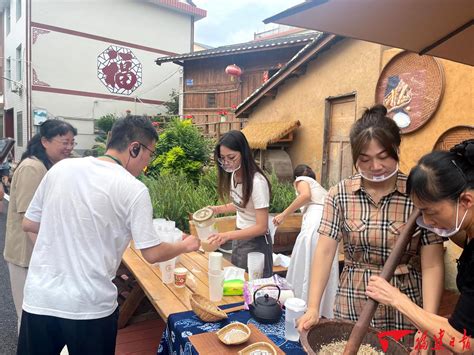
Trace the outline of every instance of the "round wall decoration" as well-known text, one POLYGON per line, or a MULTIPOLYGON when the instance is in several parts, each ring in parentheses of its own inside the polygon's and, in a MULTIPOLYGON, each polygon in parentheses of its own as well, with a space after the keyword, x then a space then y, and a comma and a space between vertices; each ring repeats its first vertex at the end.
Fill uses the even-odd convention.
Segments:
POLYGON ((131 50, 127 48, 112 45, 103 51, 97 58, 97 75, 99 79, 107 88, 111 93, 129 95, 133 93, 142 83, 142 65, 131 50))
POLYGON ((474 126, 469 126, 456 126, 451 128, 447 130, 439 137, 434 146, 432 150, 448 150, 457 144, 465 140, 474 138, 474 126))
POLYGON ((384 104, 388 111, 388 116, 392 118, 400 128, 402 133, 407 133, 412 132, 423 126, 433 115, 438 107, 443 93, 444 85, 444 74, 440 63, 434 57, 408 52, 402 52, 391 59, 383 69, 377 83, 376 89, 375 100, 377 103, 384 104))

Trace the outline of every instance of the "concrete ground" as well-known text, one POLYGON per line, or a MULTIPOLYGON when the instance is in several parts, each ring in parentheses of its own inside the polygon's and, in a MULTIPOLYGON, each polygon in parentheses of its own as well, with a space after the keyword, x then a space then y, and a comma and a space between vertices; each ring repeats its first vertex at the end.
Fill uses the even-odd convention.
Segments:
POLYGON ((0 259, 0 337, 0 355, 7 355, 16 354, 17 338, 17 319, 12 297, 10 287, 10 283, 8 269, 6 263, 3 258, 3 254, 5 238, 6 219, 6 215, 8 204, 4 199, 3 204, 3 212, 0 213, 0 250, 1 254, 0 259))

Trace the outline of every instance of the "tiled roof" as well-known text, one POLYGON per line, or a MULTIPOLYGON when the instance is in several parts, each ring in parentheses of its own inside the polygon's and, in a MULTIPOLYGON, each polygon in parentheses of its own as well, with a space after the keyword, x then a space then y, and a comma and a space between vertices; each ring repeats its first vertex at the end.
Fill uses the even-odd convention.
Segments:
POLYGON ((310 55, 308 58, 308 54, 315 54, 320 51, 320 46, 322 42, 326 42, 321 49, 327 48, 332 45, 342 38, 331 35, 324 36, 321 32, 320 34, 307 44, 277 72, 240 103, 235 110, 236 117, 239 117, 251 107, 257 104, 260 98, 269 90, 283 83, 283 80, 290 75, 292 71, 312 58, 310 55))
POLYGON ((201 51, 187 53, 179 55, 163 57, 158 58, 155 62, 159 65, 162 63, 186 60, 190 60, 202 58, 222 56, 230 54, 257 51, 270 48, 286 47, 291 46, 303 46, 311 42, 319 36, 320 32, 313 31, 313 32, 301 34, 297 34, 264 40, 251 41, 232 45, 223 46, 201 51))

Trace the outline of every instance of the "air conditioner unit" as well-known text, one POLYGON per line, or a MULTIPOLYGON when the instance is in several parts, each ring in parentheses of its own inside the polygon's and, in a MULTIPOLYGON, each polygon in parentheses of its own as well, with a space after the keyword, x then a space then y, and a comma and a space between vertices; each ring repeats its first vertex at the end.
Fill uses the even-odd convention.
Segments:
POLYGON ((18 93, 20 96, 22 93, 23 85, 21 83, 17 82, 12 82, 11 85, 11 92, 18 93))

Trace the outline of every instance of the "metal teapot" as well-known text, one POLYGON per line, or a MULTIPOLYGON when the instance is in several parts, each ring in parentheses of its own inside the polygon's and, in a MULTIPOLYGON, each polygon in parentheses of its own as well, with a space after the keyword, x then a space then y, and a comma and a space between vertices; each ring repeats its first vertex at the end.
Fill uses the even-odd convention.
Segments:
POLYGON ((261 323, 268 324, 277 323, 281 319, 282 311, 281 305, 279 301, 281 290, 279 286, 275 285, 264 285, 259 288, 254 292, 253 299, 254 299, 253 303, 249 305, 250 315, 256 320, 261 323), (264 295, 257 298, 256 295, 258 291, 267 287, 276 287, 278 290, 278 295, 277 299, 270 297, 266 292, 264 295))

